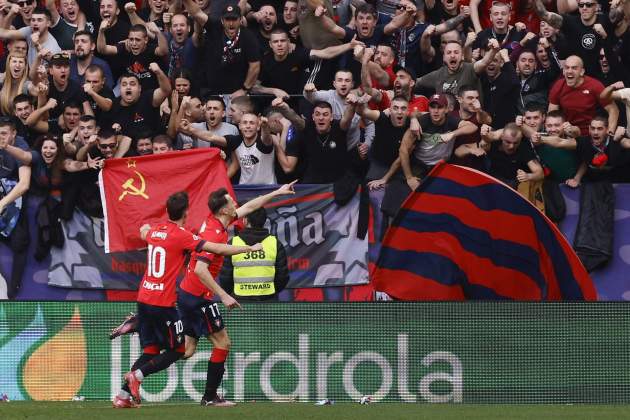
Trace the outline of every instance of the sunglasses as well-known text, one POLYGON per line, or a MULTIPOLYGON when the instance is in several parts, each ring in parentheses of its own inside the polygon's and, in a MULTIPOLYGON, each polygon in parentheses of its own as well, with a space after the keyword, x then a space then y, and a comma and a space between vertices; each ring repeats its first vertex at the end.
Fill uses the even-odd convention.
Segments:
POLYGON ((29 5, 34 3, 34 0, 30 0, 32 1, 19 1, 14 4, 16 4, 21 7, 25 7, 29 5))
POLYGON ((116 143, 108 143, 104 144, 98 144, 98 148, 101 149, 105 149, 105 150, 109 149, 113 149, 116 147, 116 143))
POLYGON ((592 7, 597 3, 578 3, 578 7, 581 8, 588 8, 592 7))

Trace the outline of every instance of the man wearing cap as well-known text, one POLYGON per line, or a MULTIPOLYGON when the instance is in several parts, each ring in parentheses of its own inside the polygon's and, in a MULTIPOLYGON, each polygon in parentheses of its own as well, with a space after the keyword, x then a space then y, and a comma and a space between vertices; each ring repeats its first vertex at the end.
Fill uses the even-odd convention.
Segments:
POLYGON ((58 53, 61 49, 53 36, 49 33, 49 29, 51 22, 51 15, 49 11, 44 8, 38 7, 33 11, 29 26, 20 28, 16 30, 0 28, 0 39, 6 40, 7 39, 25 39, 28 44, 28 61, 29 67, 33 67, 39 52, 58 53))
POLYGON ((402 169, 387 186, 381 208, 385 215, 392 217, 396 214, 402 203, 411 191, 415 191, 420 184, 420 180, 440 161, 450 159, 453 149, 455 139, 459 136, 471 134, 477 130, 477 126, 467 121, 462 120, 457 116, 448 113, 448 101, 445 94, 434 94, 429 101, 429 112, 420 116, 420 134, 417 138, 411 130, 407 130, 403 137, 399 152, 400 164, 402 169))
POLYGON ((70 78, 70 61, 68 53, 55 53, 50 60, 48 91, 46 96, 45 91, 40 91, 40 95, 45 96, 42 102, 46 102, 49 99, 54 99, 57 106, 49 111, 48 120, 51 125, 61 115, 66 103, 74 102, 82 106, 83 113, 92 115, 92 110, 88 100, 81 86, 75 81, 70 78))
POLYGON ((185 7, 198 24, 205 27, 205 35, 202 64, 203 68, 202 84, 207 88, 205 93, 218 94, 230 94, 234 97, 241 96, 248 94, 257 80, 260 70, 260 53, 257 40, 250 30, 241 26, 242 15, 239 6, 229 5, 224 8, 220 22, 208 17, 194 0, 184 0, 185 7))

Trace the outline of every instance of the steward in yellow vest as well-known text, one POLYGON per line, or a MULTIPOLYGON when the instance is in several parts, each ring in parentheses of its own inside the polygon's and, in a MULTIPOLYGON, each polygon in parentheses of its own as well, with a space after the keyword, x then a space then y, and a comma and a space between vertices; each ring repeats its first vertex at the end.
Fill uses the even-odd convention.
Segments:
POLYGON ((285 288, 289 279, 289 275, 285 250, 281 242, 264 227, 268 215, 263 207, 249 214, 246 218, 247 227, 231 240, 229 244, 254 244, 259 242, 263 245, 263 250, 235 255, 225 259, 220 276, 220 281, 223 288, 238 300, 257 301, 276 299, 279 292, 285 288))

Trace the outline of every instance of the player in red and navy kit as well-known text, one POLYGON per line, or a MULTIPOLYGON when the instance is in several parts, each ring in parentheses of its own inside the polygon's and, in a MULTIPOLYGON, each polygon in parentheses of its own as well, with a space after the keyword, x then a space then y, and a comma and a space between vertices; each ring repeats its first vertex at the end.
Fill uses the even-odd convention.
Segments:
MULTIPOLYGON (((226 400, 217 394, 217 389, 222 379, 225 370, 224 365, 228 355, 231 343, 217 304, 211 301, 215 294, 227 308, 241 307, 234 298, 224 291, 214 279, 218 277, 223 261, 223 256, 201 251, 192 254, 185 276, 180 285, 177 305, 179 313, 184 325, 184 333, 186 337, 186 357, 193 356, 199 338, 207 335, 213 346, 211 357, 208 363, 206 387, 200 404, 204 406, 232 406, 236 404, 226 400)), ((284 185, 272 192, 252 200, 237 208, 233 199, 224 188, 211 193, 208 202, 210 213, 200 230, 201 239, 218 243, 226 243, 228 239, 227 228, 236 220, 246 216, 269 202, 275 197, 294 193, 293 183, 284 185)))
POLYGON ((187 192, 179 192, 170 196, 167 201, 168 222, 153 225, 143 225, 140 229, 141 238, 148 243, 147 260, 147 268, 140 285, 138 293, 138 327, 143 353, 134 364, 131 371, 125 375, 125 383, 113 402, 114 408, 130 408, 140 402, 139 388, 144 377, 167 368, 184 355, 185 347, 183 336, 183 324, 175 308, 176 300, 176 278, 184 262, 187 251, 203 251, 223 255, 232 255, 261 249, 260 245, 237 247, 214 243, 204 240, 183 228, 187 215, 189 202, 187 192))

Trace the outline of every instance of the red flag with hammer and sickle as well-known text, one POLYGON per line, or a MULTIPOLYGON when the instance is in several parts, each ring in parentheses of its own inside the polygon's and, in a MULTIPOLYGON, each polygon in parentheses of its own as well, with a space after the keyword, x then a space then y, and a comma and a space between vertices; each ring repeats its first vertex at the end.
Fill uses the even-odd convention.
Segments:
POLYGON ((189 195, 190 207, 186 225, 192 231, 197 231, 209 213, 207 203, 210 192, 225 186, 231 196, 235 196, 228 178, 225 164, 217 148, 205 148, 154 155, 106 160, 99 177, 102 202, 105 218, 105 251, 109 253, 133 250, 144 248, 147 244, 140 239, 139 229, 143 224, 164 221, 168 218, 166 211, 166 200, 172 194, 179 191, 187 191, 189 195))

